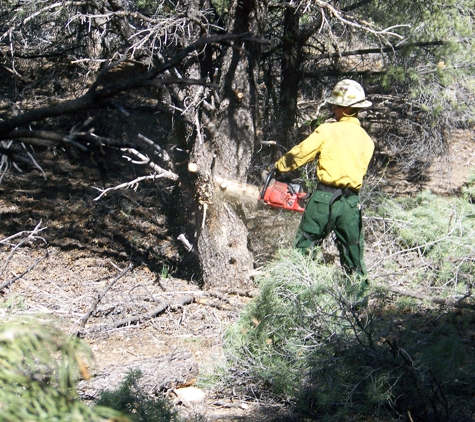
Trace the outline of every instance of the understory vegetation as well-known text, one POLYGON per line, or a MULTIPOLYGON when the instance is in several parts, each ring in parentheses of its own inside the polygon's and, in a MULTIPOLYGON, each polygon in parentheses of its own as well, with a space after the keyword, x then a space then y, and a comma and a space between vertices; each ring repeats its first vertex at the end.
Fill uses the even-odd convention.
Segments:
POLYGON ((30 319, 20 318, 3 318, 0 327, 0 419, 7 422, 26 421, 56 421, 95 422, 110 420, 125 422, 129 420, 111 408, 103 406, 89 407, 78 399, 76 384, 80 377, 86 379, 90 377, 88 370, 92 355, 87 345, 76 338, 65 334, 49 321, 38 316, 30 319))
MULTIPOLYGON (((225 348, 228 358, 226 370, 214 368, 214 374, 201 374, 199 381, 211 390, 219 389, 224 381, 226 388, 250 390, 240 396, 276 402, 300 412, 299 418, 328 421, 365 420, 391 421, 396 420, 453 421, 471 420, 475 411, 475 351, 474 344, 475 302, 472 295, 474 270, 475 205, 470 194, 474 186, 469 182, 460 196, 442 197, 427 191, 413 197, 389 197, 374 190, 362 194, 365 207, 366 257, 369 270, 369 284, 345 275, 329 258, 326 249, 316 249, 312 255, 304 255, 293 249, 280 249, 273 260, 260 269, 257 279, 260 294, 244 308, 237 323, 229 328, 225 336, 225 348)), ((61 332, 49 317, 25 312, 26 297, 11 295, 3 304, 4 316, 0 331, 0 419, 7 421, 27 420, 36 421, 70 420, 79 421, 126 420, 149 421, 182 420, 171 404, 147 393, 139 386, 140 372, 131 372, 117 389, 102 392, 96 399, 95 406, 87 405, 76 392, 78 379, 87 379, 93 355, 86 343, 61 332), (24 315, 19 321, 14 315, 24 315)))
MULTIPOLYGON (((245 396, 270 399, 297 409, 302 418, 327 421, 362 420, 392 421, 397 420, 451 421, 471 420, 475 411, 475 354, 474 341, 475 303, 471 293, 475 262, 474 258, 475 206, 465 193, 471 190, 470 182, 460 197, 442 197, 426 191, 414 197, 394 198, 372 192, 365 197, 366 253, 369 266, 369 283, 347 276, 320 248, 306 256, 293 249, 280 249, 273 260, 261 269, 257 279, 259 294, 242 312, 237 323, 228 329, 225 336, 225 348, 228 358, 226 370, 213 368, 214 373, 201 374, 201 383, 208 381, 207 388, 216 389, 224 381, 227 387, 249 389, 245 396)), ((117 389, 103 391, 90 407, 76 393, 78 379, 88 379, 92 353, 84 342, 61 332, 48 318, 40 317, 16 319, 14 311, 23 305, 13 297, 0 330, 0 404, 0 418, 6 421, 26 420, 37 421, 96 421, 109 420, 156 421, 183 420, 167 401, 151 396, 140 387, 140 371, 130 372, 117 389)))
MULTIPOLYGON (((199 0, 124 0, 66 1, 0 0, 0 216, 3 253, 0 316, 6 316, 0 324, 0 421, 179 420, 171 406, 139 390, 140 373, 132 372, 117 390, 104 392, 95 406, 84 403, 76 392, 78 379, 87 377, 92 352, 81 341, 62 332, 35 312, 73 320, 77 335, 108 335, 123 327, 145 331, 165 309, 183 309, 182 317, 168 319, 192 338, 221 339, 222 321, 206 307, 225 310, 228 297, 254 289, 251 278, 259 266, 259 294, 225 335, 229 364, 226 389, 243 385, 254 390, 246 397, 260 398, 272 391, 280 405, 291 404, 313 419, 336 421, 351 419, 449 421, 472 420, 475 412, 473 279, 475 271, 475 173, 458 197, 440 197, 426 191, 416 197, 392 198, 379 193, 394 182, 387 169, 394 168, 413 190, 430 180, 433 164, 455 169, 467 149, 451 149, 454 135, 472 149, 475 108, 475 65, 474 0, 431 2, 417 0, 377 1, 199 0), (322 248, 311 258, 283 248, 270 263, 267 257, 289 239, 276 224, 263 225, 256 217, 252 233, 244 205, 220 198, 228 180, 260 187, 262 172, 331 116, 325 102, 337 82, 346 77, 360 82, 373 105, 358 115, 377 147, 367 176, 386 180, 364 193, 367 260, 370 284, 347 277, 322 248), (179 278, 200 289, 199 293, 163 288, 179 278), (206 294, 199 310, 184 312, 206 294), (249 248, 264 237, 266 248, 249 248), (15 311, 32 319, 14 320, 15 311), (52 266, 60 253, 68 259, 52 266), (80 273, 80 281, 67 278, 80 273)), ((308 192, 315 188, 314 165, 299 168, 308 192)), ((234 306, 225 322, 237 318, 234 306)), ((157 323, 159 335, 167 331, 157 323)))
MULTIPOLYGON (((171 403, 164 398, 150 397, 137 382, 141 376, 140 370, 131 371, 115 390, 103 390, 92 407, 81 401, 77 393, 77 384, 80 379, 90 379, 89 369, 93 356, 87 344, 79 339, 66 334, 56 327, 52 321, 43 319, 37 314, 36 318, 6 318, 0 327, 0 420, 8 422, 26 421, 117 422, 179 422, 183 420, 173 408, 171 403)), ((195 417, 196 422, 202 419, 195 417)))
POLYGON ((471 419, 475 410, 474 391, 475 350, 473 346, 473 329, 475 304, 471 294, 474 266, 475 206, 464 198, 442 198, 427 191, 414 198, 379 198, 371 207, 373 214, 367 216, 367 247, 374 262, 369 275, 369 286, 344 274, 333 264, 325 264, 323 251, 317 250, 315 260, 294 250, 281 250, 276 258, 263 269, 258 280, 260 293, 241 315, 239 322, 226 333, 226 347, 231 365, 230 376, 247 377, 255 389, 269 390, 297 404, 301 411, 322 420, 390 420, 458 421, 471 419))
POLYGON ((97 403, 98 406, 105 406, 122 412, 127 415, 129 422, 180 422, 182 420, 178 414, 172 407, 171 403, 164 399, 151 399, 139 384, 138 381, 142 374, 138 369, 129 373, 123 381, 121 385, 115 390, 106 390, 102 392, 97 403))

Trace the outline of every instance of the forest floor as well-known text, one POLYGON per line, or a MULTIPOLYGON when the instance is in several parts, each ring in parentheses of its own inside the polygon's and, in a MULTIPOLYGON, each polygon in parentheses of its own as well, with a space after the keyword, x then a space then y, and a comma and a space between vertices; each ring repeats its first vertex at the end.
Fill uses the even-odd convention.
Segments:
MULTIPOLYGON (((0 316, 39 314, 57 319, 67 332, 81 336, 93 352, 92 380, 79 382, 80 394, 85 400, 95 399, 103 389, 115 389, 130 369, 142 370, 142 387, 151 395, 167 395, 187 421, 200 414, 206 421, 296 421, 288 404, 282 403, 252 385, 212 385, 205 383, 207 372, 224 361, 223 336, 227 327, 238 319, 241 311, 252 298, 253 292, 246 296, 203 291, 192 272, 197 268, 196 256, 175 239, 183 233, 191 240, 193 235, 188 213, 182 209, 183 223, 171 225, 170 215, 177 212, 184 201, 167 182, 154 182, 135 190, 117 190, 96 201, 99 192, 93 186, 102 187, 101 174, 88 160, 73 164, 63 156, 49 153, 42 158, 43 174, 37 170, 6 175, 0 186, 0 240, 22 233, 8 242, 0 243, 1 284, 10 283, 0 291, 0 316), (183 394, 196 392, 204 394, 200 399, 183 394)), ((391 169, 375 178, 382 189, 392 193, 412 194, 426 187, 443 194, 453 194, 466 182, 475 157, 474 145, 462 136, 451 145, 456 162, 452 169, 434 166, 432 174, 422 186, 407 182, 391 169)), ((247 216, 257 272, 272 256, 277 248, 289 246, 300 216, 262 208, 247 216)), ((107 186, 113 186, 136 177, 130 164, 122 163, 118 158, 109 165, 107 186)), ((373 259, 369 250, 366 257, 369 268, 373 259)))

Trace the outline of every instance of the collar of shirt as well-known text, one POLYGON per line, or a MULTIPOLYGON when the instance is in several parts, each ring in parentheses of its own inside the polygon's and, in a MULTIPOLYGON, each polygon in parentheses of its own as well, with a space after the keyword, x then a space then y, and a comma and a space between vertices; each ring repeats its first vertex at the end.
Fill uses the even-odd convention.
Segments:
POLYGON ((337 122, 351 122, 360 125, 360 122, 358 118, 356 117, 348 116, 344 116, 337 122))

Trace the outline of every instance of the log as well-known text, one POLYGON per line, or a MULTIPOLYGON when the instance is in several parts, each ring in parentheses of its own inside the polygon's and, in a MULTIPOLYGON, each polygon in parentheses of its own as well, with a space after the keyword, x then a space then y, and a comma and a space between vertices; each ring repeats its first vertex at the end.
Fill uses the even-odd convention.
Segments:
POLYGON ((468 309, 475 310, 475 304, 466 303, 462 301, 467 298, 455 299, 451 298, 445 299, 443 298, 430 296, 419 292, 410 291, 410 290, 398 287, 386 286, 389 291, 402 295, 412 297, 423 300, 426 300, 432 303, 442 305, 449 306, 462 309, 468 309))

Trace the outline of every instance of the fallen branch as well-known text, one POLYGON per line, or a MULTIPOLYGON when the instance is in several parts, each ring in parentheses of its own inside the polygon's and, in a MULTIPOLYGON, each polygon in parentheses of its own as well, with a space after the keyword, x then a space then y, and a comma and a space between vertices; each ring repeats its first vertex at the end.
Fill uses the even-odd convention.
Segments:
POLYGON ((180 177, 175 173, 169 170, 164 169, 155 163, 150 160, 150 158, 133 148, 123 148, 120 150, 127 152, 136 156, 141 161, 133 161, 130 157, 122 156, 129 161, 135 164, 142 165, 148 165, 157 173, 167 178, 176 181, 180 177))
POLYGON ((384 286, 390 291, 402 295, 412 297, 419 299, 428 301, 435 304, 449 306, 462 309, 468 309, 475 310, 475 304, 471 304, 463 302, 466 296, 460 299, 454 299, 450 298, 446 299, 438 297, 429 296, 422 293, 413 291, 398 287, 384 286))
POLYGON ((410 248, 402 250, 397 251, 387 256, 383 257, 370 268, 369 267, 368 271, 372 271, 375 267, 376 268, 384 261, 391 259, 396 256, 402 254, 413 251, 419 251, 423 250, 428 247, 437 244, 446 240, 450 238, 452 234, 455 230, 455 226, 448 234, 443 237, 427 243, 410 248))
MULTIPOLYGON (((17 244, 14 247, 6 259, 3 267, 0 272, 0 276, 3 274, 9 262, 14 254, 18 248, 28 241, 32 241, 40 239, 46 244, 47 243, 45 239, 41 237, 35 236, 40 232, 46 230, 46 228, 40 228, 42 222, 40 221, 35 228, 31 231, 23 231, 21 232, 6 238, 0 241, 0 243, 12 245, 11 240, 24 234, 28 232, 28 236, 24 238, 17 244)), ((7 285, 12 283, 10 281, 7 285)))
POLYGON ((174 164, 169 155, 167 151, 162 148, 153 141, 139 133, 137 137, 155 149, 157 154, 166 162, 167 162, 174 172, 174 164))
POLYGON ((13 244, 9 242, 13 239, 21 236, 24 234, 28 233, 29 234, 28 238, 29 237, 33 234, 37 233, 37 232, 45 230, 47 228, 38 229, 38 228, 41 223, 41 221, 35 228, 33 231, 23 231, 10 236, 1 240, 0 239, 0 244, 7 244, 11 245, 13 244))
POLYGON ((43 260, 49 256, 49 252, 47 250, 45 254, 45 255, 39 258, 31 265, 24 271, 19 275, 17 275, 12 279, 0 285, 0 291, 7 287, 17 280, 21 278, 26 274, 32 270, 43 260))
POLYGON ((195 299, 196 303, 200 305, 208 306, 221 310, 231 310, 232 306, 228 303, 222 303, 221 301, 217 300, 211 301, 205 298, 199 298, 195 299))
POLYGON ((84 328, 88 320, 92 314, 95 310, 98 304, 102 299, 105 295, 119 279, 126 275, 133 267, 132 263, 129 263, 128 267, 121 272, 123 273, 120 274, 113 280, 109 284, 98 296, 87 313, 81 318, 80 325, 81 328, 84 328))
POLYGON ((232 288, 226 289, 228 288, 220 288, 219 291, 215 291, 211 294, 216 296, 218 293, 230 295, 235 295, 243 297, 254 297, 258 294, 258 290, 256 289, 251 289, 249 290, 232 288))
MULTIPOLYGON (((169 170, 164 169, 155 163, 150 160, 150 158, 142 154, 138 151, 132 148, 122 148, 121 151, 127 152, 136 156, 141 161, 136 161, 127 156, 122 156, 127 160, 135 164, 142 165, 147 165, 151 167, 155 172, 154 174, 146 176, 139 177, 129 182, 123 183, 119 185, 105 189, 101 189, 96 187, 92 187, 102 192, 98 197, 94 198, 94 202, 98 200, 108 192, 114 190, 132 188, 136 190, 140 182, 147 180, 153 180, 161 178, 166 178, 174 181, 178 180, 179 176, 175 173, 169 170)), ((148 138, 142 137, 146 139, 148 138)))
POLYGON ((90 332, 96 332, 108 330, 138 323, 151 319, 155 317, 169 308, 190 304, 194 302, 194 296, 186 296, 171 302, 166 302, 162 304, 143 314, 138 315, 127 318, 122 319, 117 321, 112 324, 104 326, 96 326, 91 328, 90 332))

